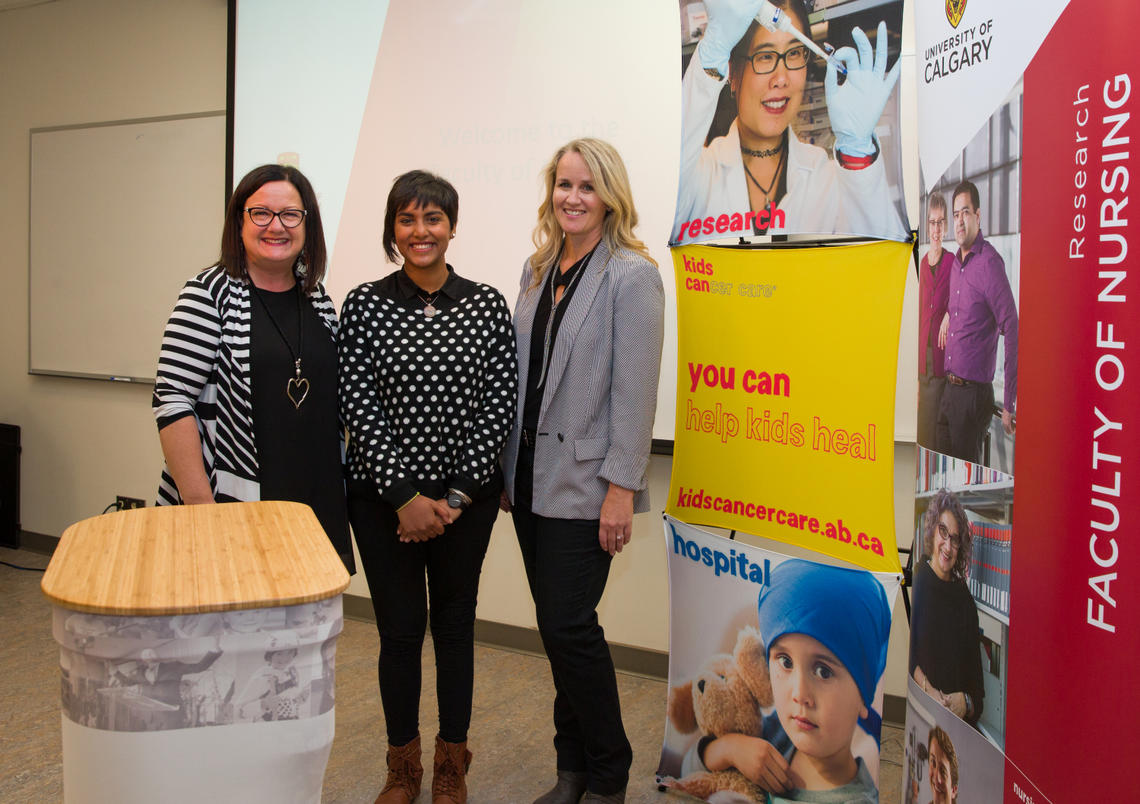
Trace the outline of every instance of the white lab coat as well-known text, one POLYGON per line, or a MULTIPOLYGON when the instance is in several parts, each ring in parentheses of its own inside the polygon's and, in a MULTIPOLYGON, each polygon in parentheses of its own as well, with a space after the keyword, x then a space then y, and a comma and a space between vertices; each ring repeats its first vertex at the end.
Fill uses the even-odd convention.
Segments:
MULTIPOLYGON (((787 173, 787 193, 778 204, 785 215, 785 228, 772 234, 855 234, 903 241, 910 237, 890 196, 882 154, 871 166, 861 170, 845 169, 829 158, 825 150, 800 141, 793 133, 789 138, 787 173)), ((704 73, 695 54, 683 76, 681 166, 675 221, 669 238, 675 245, 683 224, 697 218, 747 212, 750 208, 747 182, 740 151, 738 120, 734 120, 727 134, 703 147, 723 83, 704 73)), ((694 242, 687 232, 681 244, 694 242)))

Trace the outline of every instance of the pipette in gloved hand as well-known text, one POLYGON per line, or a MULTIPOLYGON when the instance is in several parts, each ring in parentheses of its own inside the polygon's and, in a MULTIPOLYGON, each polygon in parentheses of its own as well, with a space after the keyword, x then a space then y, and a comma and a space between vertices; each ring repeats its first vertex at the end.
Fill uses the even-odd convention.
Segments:
POLYGON ((846 66, 838 59, 822 50, 808 35, 798 30, 793 23, 791 18, 781 9, 766 0, 762 1, 760 9, 755 18, 757 22, 770 31, 775 32, 782 31, 792 35, 818 56, 834 66, 840 75, 847 75, 846 66))

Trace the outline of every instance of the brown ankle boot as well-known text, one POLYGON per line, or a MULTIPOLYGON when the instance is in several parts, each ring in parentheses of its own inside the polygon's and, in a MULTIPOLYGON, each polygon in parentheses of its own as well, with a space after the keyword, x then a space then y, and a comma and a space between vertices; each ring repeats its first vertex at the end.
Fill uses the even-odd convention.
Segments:
POLYGON ((385 785, 373 804, 411 804, 420 793, 423 771, 421 757, 421 742, 418 734, 412 741, 403 746, 389 746, 387 757, 388 773, 385 785))
POLYGON ((466 749, 467 743, 451 743, 444 741, 437 734, 432 785, 432 804, 465 804, 467 797, 465 777, 472 759, 472 753, 466 749))

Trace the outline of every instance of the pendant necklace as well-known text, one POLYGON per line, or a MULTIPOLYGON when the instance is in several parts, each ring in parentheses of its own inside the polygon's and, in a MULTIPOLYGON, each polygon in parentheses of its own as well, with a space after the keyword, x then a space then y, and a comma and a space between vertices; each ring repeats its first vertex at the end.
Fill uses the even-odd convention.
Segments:
POLYGON ((303 325, 302 298, 299 285, 293 285, 296 292, 298 320, 298 345, 296 353, 261 295, 261 291, 251 282, 251 286, 274 328, 281 338, 294 362, 294 376, 288 379, 286 386, 286 395, 297 410, 307 397, 310 387, 309 380, 301 375, 301 371, 303 343, 303 325))
POLYGON ((429 298, 425 298, 417 293, 417 296, 425 305, 421 312, 426 318, 431 319, 440 311, 434 306, 434 302, 438 296, 440 291, 436 291, 434 294, 430 294, 429 298))
MULTIPOLYGON (((754 176, 742 159, 742 165, 748 177, 762 193, 765 199, 765 206, 772 205, 772 200, 770 194, 778 182, 785 163, 785 152, 781 147, 780 154, 772 180, 766 189, 754 176)), ((756 151, 751 154, 756 156, 756 151)))

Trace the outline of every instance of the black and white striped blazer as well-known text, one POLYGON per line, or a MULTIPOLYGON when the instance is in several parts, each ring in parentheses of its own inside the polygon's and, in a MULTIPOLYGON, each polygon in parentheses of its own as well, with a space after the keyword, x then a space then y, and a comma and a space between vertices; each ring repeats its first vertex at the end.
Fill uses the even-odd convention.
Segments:
MULTIPOLYGON (((164 331, 151 407, 160 429, 181 417, 196 416, 206 469, 216 502, 260 500, 258 459, 253 437, 249 350, 251 312, 248 280, 228 276, 222 266, 215 266, 200 273, 185 284, 164 331)), ((320 284, 307 296, 335 339, 337 325, 334 306, 320 284)), ((181 498, 167 467, 163 468, 156 505, 181 504, 181 498)))

